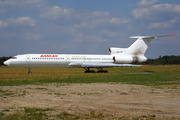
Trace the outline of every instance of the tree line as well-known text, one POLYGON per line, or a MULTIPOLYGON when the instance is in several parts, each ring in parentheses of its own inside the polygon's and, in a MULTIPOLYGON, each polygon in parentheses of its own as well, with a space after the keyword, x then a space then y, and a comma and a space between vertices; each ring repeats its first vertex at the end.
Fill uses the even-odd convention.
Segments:
POLYGON ((153 59, 149 59, 145 62, 142 64, 155 65, 167 65, 180 64, 180 56, 173 56, 175 55, 167 56, 168 55, 165 56, 161 57, 163 56, 159 56, 159 58, 153 59))
POLYGON ((4 65, 3 62, 11 58, 12 57, 0 57, 0 66, 4 65))
MULTIPOLYGON (((159 58, 153 59, 147 59, 147 61, 142 64, 155 65, 169 65, 176 64, 180 64, 180 56, 173 56, 175 55, 167 56, 168 55, 165 56, 161 57, 163 56, 159 56, 159 58)), ((8 59, 12 57, 0 57, 0 66, 4 65, 3 62, 8 59)))

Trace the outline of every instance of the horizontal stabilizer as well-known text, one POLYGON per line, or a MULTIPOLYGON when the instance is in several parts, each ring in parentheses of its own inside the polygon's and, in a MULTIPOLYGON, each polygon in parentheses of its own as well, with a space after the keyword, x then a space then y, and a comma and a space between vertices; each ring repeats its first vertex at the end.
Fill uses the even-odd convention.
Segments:
POLYGON ((164 37, 171 36, 175 36, 175 34, 171 34, 169 35, 157 36, 132 36, 129 38, 135 38, 148 39, 155 39, 159 37, 164 37))

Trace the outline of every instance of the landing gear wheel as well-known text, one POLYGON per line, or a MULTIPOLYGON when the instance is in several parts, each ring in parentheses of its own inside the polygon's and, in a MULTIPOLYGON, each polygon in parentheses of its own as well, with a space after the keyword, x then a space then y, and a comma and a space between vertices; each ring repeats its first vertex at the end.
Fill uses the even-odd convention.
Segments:
POLYGON ((106 70, 101 69, 103 68, 96 68, 98 69, 97 73, 108 73, 108 71, 106 70))
POLYGON ((95 71, 94 70, 90 71, 92 70, 86 70, 85 73, 95 73, 95 71))
POLYGON ((28 71, 28 74, 32 74, 32 72, 30 71, 28 71))
POLYGON ((106 70, 104 70, 104 73, 108 73, 108 71, 106 70))
POLYGON ((85 71, 85 73, 89 73, 89 71, 85 71))
POLYGON ((92 69, 91 73, 95 73, 94 69, 93 71, 92 69))

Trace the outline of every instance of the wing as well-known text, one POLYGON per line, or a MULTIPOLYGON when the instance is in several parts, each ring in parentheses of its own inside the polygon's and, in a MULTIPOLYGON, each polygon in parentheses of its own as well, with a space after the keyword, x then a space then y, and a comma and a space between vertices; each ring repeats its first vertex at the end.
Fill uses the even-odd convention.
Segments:
POLYGON ((69 65, 70 67, 79 68, 101 68, 116 67, 136 67, 145 66, 143 65, 139 65, 125 64, 121 64, 107 63, 70 63, 69 65))

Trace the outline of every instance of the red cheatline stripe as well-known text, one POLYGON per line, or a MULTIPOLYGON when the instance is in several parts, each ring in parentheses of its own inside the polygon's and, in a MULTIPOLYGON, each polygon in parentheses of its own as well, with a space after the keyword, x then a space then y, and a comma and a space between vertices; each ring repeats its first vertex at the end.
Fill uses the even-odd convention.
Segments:
POLYGON ((144 66, 150 66, 148 65, 141 65, 144 66))
POLYGON ((171 34, 168 36, 175 36, 175 34, 171 34))

